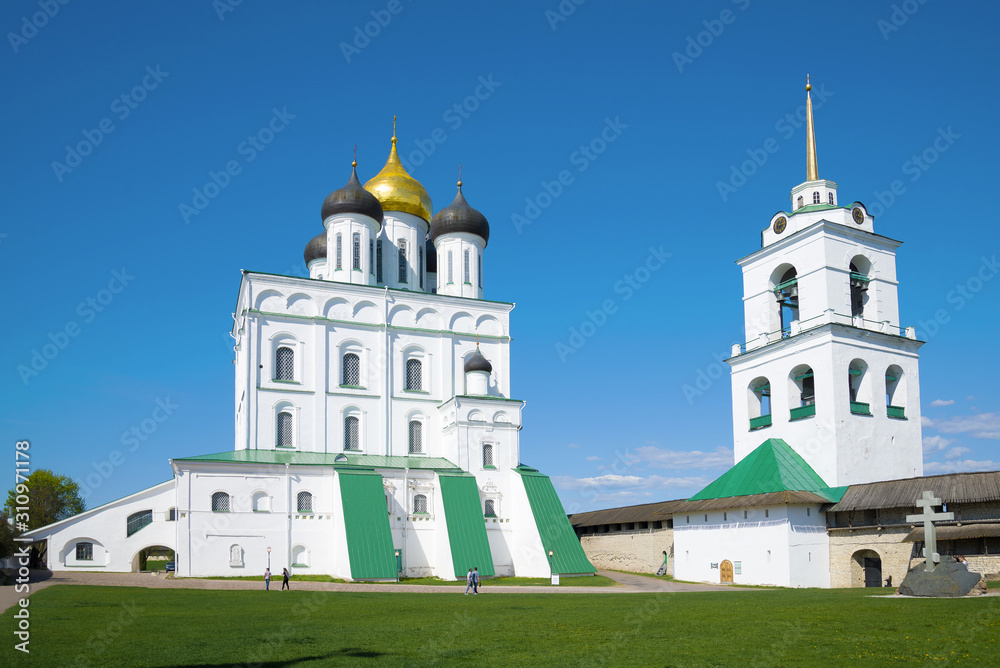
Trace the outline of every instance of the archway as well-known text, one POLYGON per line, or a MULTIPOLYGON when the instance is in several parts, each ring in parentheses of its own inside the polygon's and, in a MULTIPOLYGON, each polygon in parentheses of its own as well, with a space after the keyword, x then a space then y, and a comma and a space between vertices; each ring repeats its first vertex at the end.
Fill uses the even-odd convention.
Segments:
POLYGON ((175 553, 173 549, 169 547, 161 545, 153 545, 142 548, 133 555, 131 562, 131 568, 132 572, 158 572, 166 570, 166 563, 175 562, 175 553))
POLYGON ((720 583, 734 583, 733 570, 733 564, 728 560, 723 560, 720 565, 720 583))
POLYGON ((852 555, 852 562, 851 566, 853 586, 876 587, 881 587, 883 582, 882 577, 882 564, 880 555, 873 550, 859 550, 852 555))

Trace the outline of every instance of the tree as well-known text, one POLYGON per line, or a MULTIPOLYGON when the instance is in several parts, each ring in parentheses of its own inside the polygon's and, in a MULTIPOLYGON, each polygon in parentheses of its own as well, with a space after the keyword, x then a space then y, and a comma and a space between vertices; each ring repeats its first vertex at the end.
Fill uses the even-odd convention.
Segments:
POLYGON ((58 475, 48 469, 40 469, 33 472, 22 485, 27 485, 27 494, 18 494, 16 488, 9 491, 5 510, 15 519, 15 533, 19 534, 45 526, 83 512, 86 508, 85 503, 81 497, 79 485, 68 476, 58 475), (19 495, 22 502, 24 495, 28 497, 27 521, 22 524, 17 507, 23 507, 24 503, 18 503, 19 495))

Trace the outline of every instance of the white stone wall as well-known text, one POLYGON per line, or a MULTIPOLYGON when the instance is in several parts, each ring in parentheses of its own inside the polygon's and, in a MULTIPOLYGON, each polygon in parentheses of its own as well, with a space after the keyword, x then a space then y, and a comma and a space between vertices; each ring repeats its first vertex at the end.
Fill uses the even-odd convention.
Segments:
POLYGON ((674 575, 673 529, 600 534, 590 534, 581 536, 581 545, 595 568, 655 574, 664 561, 664 552, 667 556, 667 575, 674 575))

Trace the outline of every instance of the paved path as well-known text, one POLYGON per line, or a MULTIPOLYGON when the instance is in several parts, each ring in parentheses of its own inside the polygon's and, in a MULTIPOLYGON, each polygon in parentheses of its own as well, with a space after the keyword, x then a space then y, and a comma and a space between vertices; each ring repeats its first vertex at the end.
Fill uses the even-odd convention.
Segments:
MULTIPOLYGON (((77 585, 120 586, 170 589, 258 590, 263 588, 263 581, 221 580, 190 578, 168 578, 161 574, 111 573, 76 573, 32 571, 30 589, 32 594, 51 585, 77 585)), ((574 593, 609 594, 716 591, 756 591, 760 590, 724 586, 678 583, 639 575, 607 571, 598 573, 616 581, 617 585, 605 587, 572 586, 573 578, 562 578, 561 586, 490 586, 488 579, 483 583, 483 593, 526 593, 569 594, 574 593)), ((443 593, 460 594, 464 591, 464 585, 422 585, 359 583, 337 583, 306 581, 296 581, 293 577, 292 586, 297 590, 347 592, 443 593)), ((25 594, 16 592, 14 586, 0 587, 0 613, 15 605, 25 594)), ((272 580, 272 591, 280 591, 280 577, 272 580)))

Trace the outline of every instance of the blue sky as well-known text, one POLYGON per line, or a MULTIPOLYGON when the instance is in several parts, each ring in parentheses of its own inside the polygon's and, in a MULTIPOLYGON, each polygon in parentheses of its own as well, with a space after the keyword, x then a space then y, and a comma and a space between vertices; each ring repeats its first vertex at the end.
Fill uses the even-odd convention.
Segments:
POLYGON ((1000 468, 1000 390, 996 381, 1000 299, 995 175, 998 151, 996 3, 840 2, 559 3, 297 2, 67 3, 14 0, 0 5, 2 118, 0 262, 4 298, 0 442, 12 458, 15 440, 31 439, 31 466, 100 481, 86 492, 91 507, 171 477, 167 459, 232 448, 233 372, 229 330, 241 269, 302 275, 302 248, 321 228, 318 211, 325 195, 345 183, 355 143, 362 181, 376 174, 387 156, 393 114, 397 116, 400 154, 440 208, 450 203, 460 162, 468 200, 492 223, 485 263, 486 298, 517 303, 511 320, 513 395, 526 401, 521 460, 553 475, 568 511, 690 496, 733 463, 728 370, 720 361, 742 337, 741 274, 733 261, 759 248, 761 230, 805 176, 805 133, 797 120, 806 72, 813 76, 820 177, 839 182, 841 202, 865 201, 881 234, 905 241, 897 256, 902 324, 919 328, 926 473, 1000 468), (23 373, 47 345, 51 357, 37 373, 23 373))

